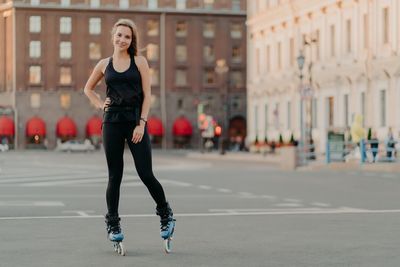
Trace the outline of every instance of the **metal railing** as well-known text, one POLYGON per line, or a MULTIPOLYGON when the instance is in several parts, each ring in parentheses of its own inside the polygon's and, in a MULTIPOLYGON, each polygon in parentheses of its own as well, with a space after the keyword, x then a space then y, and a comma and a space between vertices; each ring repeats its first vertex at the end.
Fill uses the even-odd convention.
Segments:
POLYGON ((380 162, 400 162, 400 147, 396 148, 397 141, 386 142, 375 140, 364 140, 364 139, 357 143, 342 141, 328 141, 326 145, 326 149, 325 160, 327 164, 334 162, 344 162, 348 158, 359 159, 361 164, 367 163, 380 162))

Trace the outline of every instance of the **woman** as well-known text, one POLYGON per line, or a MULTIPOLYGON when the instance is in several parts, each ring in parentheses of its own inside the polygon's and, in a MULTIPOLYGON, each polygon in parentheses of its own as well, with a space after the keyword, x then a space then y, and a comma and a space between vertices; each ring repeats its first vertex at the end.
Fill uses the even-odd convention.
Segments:
POLYGON ((85 85, 84 92, 93 104, 104 111, 103 124, 103 143, 107 161, 109 178, 106 194, 108 212, 105 217, 107 226, 108 237, 111 241, 118 242, 122 241, 124 237, 120 227, 118 209, 121 182, 123 173, 123 154, 126 140, 133 157, 136 169, 140 178, 146 186, 157 205, 156 210, 161 219, 161 237, 166 240, 172 235, 175 224, 172 211, 166 199, 162 186, 153 175, 150 142, 146 127, 147 119, 150 107, 151 94, 149 68, 146 59, 142 56, 138 56, 138 35, 136 26, 131 20, 121 19, 112 27, 112 40, 114 51, 112 56, 99 61, 85 85), (104 77, 107 86, 106 97, 104 103, 94 91, 96 84, 104 77))

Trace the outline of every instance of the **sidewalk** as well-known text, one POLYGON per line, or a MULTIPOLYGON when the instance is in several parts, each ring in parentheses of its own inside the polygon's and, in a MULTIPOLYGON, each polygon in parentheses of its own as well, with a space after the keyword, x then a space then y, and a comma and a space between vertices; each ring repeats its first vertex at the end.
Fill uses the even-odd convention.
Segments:
POLYGON ((206 152, 202 153, 197 151, 187 152, 186 156, 189 158, 197 159, 220 160, 228 161, 253 162, 273 164, 278 166, 280 162, 280 157, 279 153, 263 155, 259 153, 241 152, 232 152, 228 151, 223 155, 220 154, 219 151, 206 152))
MULTIPOLYGON (((399 179, 400 177, 400 162, 380 163, 366 163, 361 165, 359 161, 345 162, 333 162, 327 165, 324 158, 321 158, 315 161, 310 161, 307 166, 300 166, 296 168, 296 171, 316 171, 323 170, 342 171, 347 170, 371 172, 384 172, 399 173, 399 179)), ((280 168, 283 159, 278 151, 274 154, 268 154, 264 155, 259 153, 241 152, 227 152, 223 155, 219 155, 219 151, 207 152, 202 153, 198 151, 191 151, 186 153, 186 157, 194 159, 214 160, 231 161, 250 162, 265 163, 280 168)))
POLYGON ((399 179, 400 177, 400 162, 388 162, 366 163, 362 164, 358 161, 344 162, 334 162, 327 164, 322 160, 320 161, 312 162, 307 166, 303 166, 298 168, 297 170, 307 171, 320 170, 352 170, 356 171, 375 172, 382 172, 399 173, 399 179))

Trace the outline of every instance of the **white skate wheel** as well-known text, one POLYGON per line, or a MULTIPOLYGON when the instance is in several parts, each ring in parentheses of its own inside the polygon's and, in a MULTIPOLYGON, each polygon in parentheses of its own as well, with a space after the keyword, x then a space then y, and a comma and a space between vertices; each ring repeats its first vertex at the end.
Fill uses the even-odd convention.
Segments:
POLYGON ((165 251, 167 254, 171 252, 172 250, 171 238, 167 238, 169 239, 165 239, 164 242, 164 247, 165 251))

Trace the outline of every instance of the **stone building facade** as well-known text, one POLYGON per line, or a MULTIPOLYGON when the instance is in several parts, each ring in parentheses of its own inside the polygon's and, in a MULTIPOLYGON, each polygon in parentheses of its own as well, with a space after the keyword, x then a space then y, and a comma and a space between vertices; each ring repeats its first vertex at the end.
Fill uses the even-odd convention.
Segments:
MULTIPOLYGON (((29 141, 26 135, 26 122, 36 115, 46 123, 46 145, 52 149, 56 143, 56 124, 61 117, 68 116, 75 121, 78 131, 77 139, 85 139, 85 126, 90 117, 102 115, 100 111, 95 110, 83 93, 83 88, 93 68, 100 59, 112 55, 112 48, 110 32, 113 24, 120 18, 130 18, 137 24, 139 31, 139 49, 149 62, 152 78, 152 106, 150 114, 162 120, 165 129, 164 140, 164 147, 172 147, 173 143, 172 125, 179 116, 184 115, 192 124, 194 132, 190 144, 193 148, 198 144, 197 119, 197 105, 208 103, 208 111, 221 123, 227 115, 223 107, 231 104, 229 118, 237 117, 246 118, 246 2, 242 0, 158 0, 33 0, 13 1, 1 0, 0 6, 0 106, 2 110, 13 111, 8 116, 14 117, 17 147, 26 148, 29 141), (219 75, 214 70, 218 59, 224 59, 229 69, 227 73, 219 75)), ((95 91, 104 97, 105 85, 103 80, 95 91)))
POLYGON ((252 142, 256 138, 261 139, 278 140, 280 133, 287 142, 293 132, 296 139, 301 137, 301 91, 306 97, 303 114, 304 127, 312 128, 312 137, 320 151, 324 151, 328 131, 344 131, 350 127, 356 114, 362 115, 365 129, 370 128, 377 132, 379 138, 383 139, 391 127, 397 139, 400 128, 400 2, 396 0, 268 0, 247 2, 248 14, 247 23, 248 45, 248 77, 247 81, 248 95, 248 141, 252 142), (298 59, 301 51, 305 61, 301 80, 298 59))

